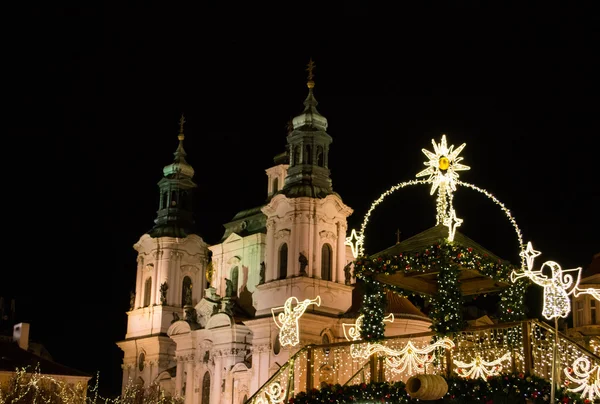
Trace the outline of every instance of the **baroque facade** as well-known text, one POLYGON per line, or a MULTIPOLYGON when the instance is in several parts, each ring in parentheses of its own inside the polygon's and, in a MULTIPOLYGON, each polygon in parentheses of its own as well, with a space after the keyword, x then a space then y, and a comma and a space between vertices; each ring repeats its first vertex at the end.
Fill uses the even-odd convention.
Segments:
MULTIPOLYGON (((359 304, 349 270, 354 258, 350 246, 346 245, 347 219, 353 211, 332 188, 328 159, 333 138, 327 132, 327 119, 318 112, 311 73, 303 112, 294 118, 288 130, 286 152, 274 157, 274 165, 266 169, 267 181, 267 203, 239 212, 225 226, 225 231, 220 243, 209 245, 195 233, 191 198, 196 185, 193 180, 194 170, 185 160, 183 118, 174 162, 163 169, 163 179, 159 182, 160 200, 155 226, 133 246, 138 253, 137 264, 136 292, 132 295, 125 339, 116 343, 123 351, 123 388, 130 382, 143 384, 160 383, 169 394, 183 396, 186 404, 243 403, 303 345, 345 341, 342 323, 355 323, 359 304), (310 305, 300 320, 299 344, 293 347, 281 341, 272 313, 282 308, 289 297, 314 300, 318 295, 321 305, 310 305)), ((385 332, 390 335, 429 331, 430 319, 405 299, 401 303, 387 309, 395 314, 396 320, 385 332)))

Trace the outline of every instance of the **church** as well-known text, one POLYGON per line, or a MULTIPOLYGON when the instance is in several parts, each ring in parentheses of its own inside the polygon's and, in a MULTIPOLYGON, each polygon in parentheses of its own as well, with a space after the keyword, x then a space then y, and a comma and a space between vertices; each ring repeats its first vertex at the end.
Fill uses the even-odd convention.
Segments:
MULTIPOLYGON (((163 177, 158 184, 160 197, 155 226, 134 245, 137 255, 136 290, 132 292, 125 339, 116 343, 123 352, 123 390, 128 383, 147 385, 157 383, 170 395, 183 397, 186 404, 244 403, 304 345, 344 342, 344 324, 354 324, 359 314, 361 298, 351 269, 357 253, 345 242, 349 235, 347 218, 354 212, 333 189, 329 166, 329 154, 333 138, 327 132, 328 120, 317 111, 312 70, 309 63, 308 91, 303 110, 289 125, 286 144, 280 146, 286 151, 274 157, 272 167, 266 167, 266 203, 237 212, 227 224, 219 244, 210 245, 194 232, 193 194, 196 187, 193 167, 187 162, 184 147, 184 121, 182 116, 174 161, 163 168, 163 177), (297 341, 284 340, 274 316, 292 297, 308 303, 299 323, 297 341)), ((429 331, 432 321, 407 299, 390 294, 385 312, 394 314, 395 321, 386 327, 386 335, 412 334, 429 331)))

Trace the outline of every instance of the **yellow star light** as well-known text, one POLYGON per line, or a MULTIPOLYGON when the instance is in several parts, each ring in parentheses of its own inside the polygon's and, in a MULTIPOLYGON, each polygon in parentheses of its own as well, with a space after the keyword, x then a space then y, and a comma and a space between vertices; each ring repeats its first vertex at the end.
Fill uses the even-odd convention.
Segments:
POLYGON ((434 152, 424 149, 421 150, 429 160, 423 163, 429 167, 415 175, 418 177, 429 175, 428 181, 431 181, 432 185, 430 194, 432 195, 441 184, 448 185, 452 191, 456 190, 456 181, 459 176, 456 171, 469 170, 471 167, 458 163, 464 159, 458 156, 467 143, 464 143, 455 150, 453 145, 448 148, 445 134, 441 137, 441 142, 437 145, 432 138, 434 152))

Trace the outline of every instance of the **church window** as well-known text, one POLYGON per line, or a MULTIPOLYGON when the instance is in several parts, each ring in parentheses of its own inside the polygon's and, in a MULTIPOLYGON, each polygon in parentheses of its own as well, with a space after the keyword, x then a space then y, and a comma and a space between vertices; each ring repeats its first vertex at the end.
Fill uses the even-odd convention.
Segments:
MULTIPOLYGON (((329 337, 327 333, 324 333, 322 336, 322 343, 323 345, 327 345, 331 342, 330 341, 329 337)), ((330 351, 330 349, 328 348, 324 348, 323 350, 326 355, 328 355, 330 351)))
POLYGON ((277 355, 280 353, 281 349, 281 345, 280 340, 279 333, 278 333, 275 338, 273 346, 273 352, 276 356, 277 355))
POLYGON ((591 323, 589 323, 593 325, 597 324, 596 315, 596 300, 592 299, 590 302, 590 311, 591 323))
POLYGON ((193 304, 192 299, 192 288, 193 286, 191 278, 189 276, 185 276, 182 283, 182 306, 191 305, 193 304))
POLYGON ((332 281, 332 248, 329 244, 325 243, 322 248, 321 261, 321 277, 323 280, 332 281))
POLYGON ((276 193, 278 190, 278 179, 277 177, 273 179, 272 186, 272 193, 276 193))
POLYGON ((177 205, 177 195, 176 191, 172 191, 171 194, 171 200, 170 204, 173 208, 174 207, 177 205))
POLYGON ((187 193, 186 191, 182 191, 180 194, 180 205, 182 209, 186 209, 187 207, 187 193))
POLYGON ((202 386, 202 394, 201 403, 205 404, 210 402, 210 375, 208 371, 206 371, 203 377, 202 386))
POLYGON ((306 145, 305 147, 304 164, 312 164, 312 158, 311 147, 310 145, 306 145))
POLYGON ((146 353, 142 352, 139 354, 138 363, 138 368, 140 372, 144 370, 145 364, 145 354, 146 353))
POLYGON ((287 269, 288 251, 288 247, 286 243, 285 243, 281 245, 279 252, 279 279, 285 279, 287 276, 287 269))
POLYGON ((151 296, 152 282, 152 278, 148 277, 145 282, 144 293, 144 307, 150 306, 151 296))
POLYGON ((317 164, 319 167, 323 167, 324 165, 324 157, 323 150, 322 146, 317 146, 317 150, 316 154, 317 164))
POLYGON ((295 146, 293 152, 293 165, 299 165, 301 160, 300 161, 301 153, 300 154, 301 149, 300 146, 295 146))
POLYGON ((242 404, 243 404, 244 402, 245 404, 248 399, 247 395, 244 395, 242 402, 242 404))
POLYGON ((168 194, 167 192, 163 192, 160 204, 161 205, 160 207, 161 209, 165 209, 167 207, 168 201, 168 194))
POLYGON ((237 296, 238 287, 239 271, 238 266, 233 267, 231 270, 230 276, 231 278, 233 290, 232 293, 232 296, 237 296))

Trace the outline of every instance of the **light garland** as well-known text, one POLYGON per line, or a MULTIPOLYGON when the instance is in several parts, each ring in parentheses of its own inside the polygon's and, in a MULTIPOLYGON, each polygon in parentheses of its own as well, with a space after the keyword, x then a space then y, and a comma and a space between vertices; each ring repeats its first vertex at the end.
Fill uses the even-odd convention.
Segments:
MULTIPOLYGON (((374 353, 378 352, 382 352, 393 355, 395 351, 391 351, 386 347, 378 343, 367 343, 365 344, 356 344, 351 345, 350 350, 351 356, 356 359, 360 358, 365 359, 369 357, 374 353)), ((354 324, 342 323, 345 338, 349 341, 357 341, 361 339, 363 319, 365 315, 361 314, 357 318, 354 324)), ((391 313, 384 317, 382 321, 393 323, 394 319, 393 313, 391 313)))
POLYGON ((285 301, 284 306, 271 309, 274 321, 276 325, 280 330, 279 335, 281 346, 294 346, 299 344, 299 327, 298 320, 304 313, 307 307, 312 304, 320 306, 321 302, 320 296, 318 296, 314 299, 306 299, 300 302, 296 297, 292 296, 285 301), (275 313, 282 310, 284 311, 277 314, 275 313))
POLYGON ((564 369, 564 372, 568 380, 565 383, 568 391, 578 393, 585 399, 592 401, 600 397, 600 367, 596 365, 592 367, 590 361, 584 357, 580 357, 574 361, 573 365, 564 369), (569 388, 570 381, 579 385, 574 388, 569 388))
POLYGON ((514 271, 511 274, 511 281, 515 282, 518 279, 526 277, 536 284, 544 288, 544 298, 542 314, 548 320, 559 317, 566 318, 571 311, 571 304, 568 296, 575 291, 579 283, 581 274, 581 267, 567 270, 562 270, 559 264, 553 261, 546 261, 538 271, 533 270, 535 257, 539 256, 541 253, 533 249, 531 242, 528 242, 526 251, 521 255, 525 256, 527 263, 527 269, 519 273, 514 271), (550 278, 543 273, 545 266, 550 269, 551 276, 550 278))
POLYGON ((472 361, 468 363, 458 360, 453 360, 456 367, 455 371, 460 377, 474 379, 481 378, 485 380, 489 377, 499 375, 502 369, 501 363, 511 358, 510 352, 506 352, 503 356, 492 361, 483 360, 479 354, 472 361))
POLYGON ((413 371, 420 372, 424 372, 424 365, 433 361, 433 356, 429 354, 439 348, 448 349, 454 348, 455 345, 453 341, 448 338, 444 338, 432 344, 427 345, 421 348, 418 348, 409 340, 403 349, 396 351, 395 355, 386 357, 385 360, 390 369, 394 373, 403 373, 408 367, 408 374, 413 374, 413 371))
POLYGON ((275 382, 271 384, 270 384, 268 389, 269 390, 264 393, 269 397, 269 402, 272 403, 282 403, 285 398, 284 390, 279 382, 275 382))

